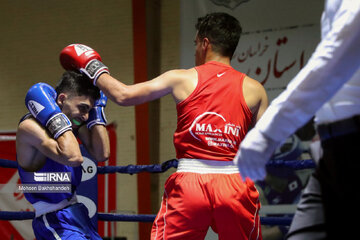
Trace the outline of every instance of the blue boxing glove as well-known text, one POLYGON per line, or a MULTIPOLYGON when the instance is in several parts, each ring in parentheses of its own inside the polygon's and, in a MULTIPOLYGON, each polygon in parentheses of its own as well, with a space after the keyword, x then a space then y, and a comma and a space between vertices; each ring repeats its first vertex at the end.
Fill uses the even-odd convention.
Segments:
POLYGON ((106 119, 104 110, 106 106, 107 102, 107 98, 103 92, 101 90, 100 93, 100 97, 99 99, 95 101, 94 106, 89 112, 89 117, 86 123, 87 124, 87 128, 89 129, 95 125, 106 125, 107 121, 106 119))
POLYGON ((49 131, 52 136, 56 139, 63 133, 68 130, 72 130, 70 121, 66 115, 64 114, 56 103, 57 94, 53 87, 45 83, 37 83, 30 88, 27 93, 25 98, 25 102, 26 106, 34 118, 38 120, 41 124, 43 126, 49 131))

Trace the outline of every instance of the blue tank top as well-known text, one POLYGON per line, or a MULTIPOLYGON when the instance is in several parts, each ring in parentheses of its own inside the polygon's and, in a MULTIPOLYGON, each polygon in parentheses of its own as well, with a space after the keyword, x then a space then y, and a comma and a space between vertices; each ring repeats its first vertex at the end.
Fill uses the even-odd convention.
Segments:
MULTIPOLYGON (((82 166, 76 167, 72 167, 61 164, 49 158, 46 158, 45 165, 39 170, 35 173, 60 173, 69 172, 71 176, 71 183, 67 182, 66 184, 71 184, 71 192, 61 193, 43 193, 39 192, 33 193, 28 193, 24 192, 26 199, 32 204, 37 203, 35 202, 41 201, 49 203, 58 203, 65 199, 71 199, 73 196, 77 187, 81 183, 82 173, 82 166)), ((34 181, 34 172, 28 172, 23 169, 18 165, 18 170, 20 178, 22 184, 39 184, 40 182, 34 181)), ((63 183, 55 182, 51 182, 41 181, 41 185, 42 184, 65 184, 63 183)), ((24 120, 30 116, 26 114, 20 121, 20 122, 24 120)))
MULTIPOLYGON (((71 182, 65 184, 71 184, 71 192, 59 193, 47 193, 49 192, 43 193, 38 192, 36 193, 28 193, 24 192, 26 199, 32 204, 37 203, 35 202, 41 201, 49 203, 57 203, 65 199, 71 199, 74 194, 77 187, 80 184, 82 175, 82 166, 76 167, 72 167, 60 164, 48 158, 47 157, 45 164, 40 170, 36 171, 36 173, 58 173, 69 172, 71 176, 71 182)), ((22 184, 39 184, 39 182, 34 181, 34 172, 28 172, 23 169, 18 165, 18 170, 22 184)), ((59 184, 61 183, 41 181, 41 184, 59 184)))

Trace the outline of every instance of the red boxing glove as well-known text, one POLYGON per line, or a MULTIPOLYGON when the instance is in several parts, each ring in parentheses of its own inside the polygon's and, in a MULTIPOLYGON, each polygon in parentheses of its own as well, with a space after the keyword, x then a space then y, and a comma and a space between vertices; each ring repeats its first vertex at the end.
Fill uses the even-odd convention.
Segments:
POLYGON ((96 82, 99 76, 103 73, 109 73, 108 68, 101 62, 101 58, 99 54, 94 50, 86 45, 80 44, 71 44, 63 49, 60 54, 60 62, 65 70, 78 70, 88 76, 92 80, 94 85, 96 86, 96 82))

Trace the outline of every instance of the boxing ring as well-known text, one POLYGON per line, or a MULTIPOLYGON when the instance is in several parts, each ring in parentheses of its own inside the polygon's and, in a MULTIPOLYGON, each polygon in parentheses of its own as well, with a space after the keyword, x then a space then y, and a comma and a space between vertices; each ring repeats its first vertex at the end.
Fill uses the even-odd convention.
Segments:
MULTIPOLYGON (((138 165, 116 166, 97 166, 97 174, 129 174, 131 175, 145 172, 152 173, 163 173, 172 168, 177 168, 178 162, 176 159, 171 159, 160 164, 148 165, 138 165)), ((157 215, 151 214, 122 214, 102 212, 97 212, 97 221, 118 222, 145 222, 152 223, 157 215)), ((267 165, 283 169, 290 169, 295 170, 312 169, 316 166, 312 159, 302 160, 278 160, 270 160, 267 165)), ((31 211, 0 211, 0 220, 11 221, 31 220, 35 217, 35 213, 31 211)), ((266 216, 260 216, 261 225, 278 226, 289 226, 292 220, 291 216, 272 217, 266 216)), ((17 162, 12 160, 4 159, 0 159, 0 168, 10 168, 14 169, 17 168, 17 162)), ((15 136, 1 136, 1 141, 11 140, 15 140, 15 136)))

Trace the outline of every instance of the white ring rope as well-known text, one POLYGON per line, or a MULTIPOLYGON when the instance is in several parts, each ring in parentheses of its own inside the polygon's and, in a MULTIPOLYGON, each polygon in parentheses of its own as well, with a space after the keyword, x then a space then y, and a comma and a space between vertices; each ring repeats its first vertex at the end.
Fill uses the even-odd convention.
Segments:
POLYGON ((0 135, 0 142, 5 141, 15 141, 16 140, 16 136, 6 135, 0 135))

